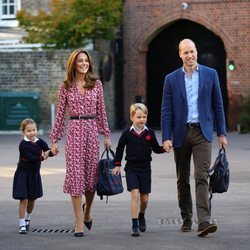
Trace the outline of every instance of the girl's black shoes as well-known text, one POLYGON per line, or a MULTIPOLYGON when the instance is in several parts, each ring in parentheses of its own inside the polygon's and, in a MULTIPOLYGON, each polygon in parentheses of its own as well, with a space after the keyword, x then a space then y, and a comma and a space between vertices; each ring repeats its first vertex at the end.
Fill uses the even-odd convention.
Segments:
POLYGON ((21 226, 19 228, 19 233, 22 234, 27 234, 26 227, 25 225, 21 226))

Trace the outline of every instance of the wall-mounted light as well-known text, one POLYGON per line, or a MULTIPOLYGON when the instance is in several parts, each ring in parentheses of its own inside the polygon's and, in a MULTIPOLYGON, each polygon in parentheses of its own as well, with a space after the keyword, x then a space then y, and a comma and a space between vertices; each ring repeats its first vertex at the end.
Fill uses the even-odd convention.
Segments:
POLYGON ((230 71, 234 71, 235 67, 235 65, 234 60, 229 60, 228 67, 229 72, 230 71))
POLYGON ((189 6, 189 4, 185 2, 183 2, 182 5, 181 5, 183 10, 186 10, 189 6))

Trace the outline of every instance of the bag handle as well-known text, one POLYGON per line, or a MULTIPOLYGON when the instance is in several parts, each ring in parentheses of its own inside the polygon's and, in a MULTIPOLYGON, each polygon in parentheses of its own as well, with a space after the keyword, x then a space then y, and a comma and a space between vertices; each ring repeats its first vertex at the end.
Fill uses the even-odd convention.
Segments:
POLYGON ((109 149, 105 149, 102 154, 101 156, 101 160, 102 159, 106 151, 106 158, 109 159, 110 159, 109 154, 110 152, 113 158, 115 158, 115 155, 112 149, 111 148, 109 149))
MULTIPOLYGON (((223 154, 226 154, 225 148, 223 147, 219 149, 218 157, 219 156, 223 154)), ((214 165, 213 167, 208 170, 208 174, 209 173, 213 172, 216 168, 214 165)))
POLYGON ((224 154, 222 153, 226 154, 226 151, 224 147, 222 147, 221 149, 220 147, 219 154, 224 154))
MULTIPOLYGON (((213 196, 212 189, 209 188, 209 195, 210 193, 209 202, 209 210, 211 211, 212 204, 211 203, 213 196)), ((220 149, 218 155, 219 156, 222 154, 226 154, 225 148, 223 147, 221 148, 220 149)), ((209 179, 211 177, 211 175, 210 177, 211 173, 217 168, 214 166, 208 170, 209 175, 209 179)))

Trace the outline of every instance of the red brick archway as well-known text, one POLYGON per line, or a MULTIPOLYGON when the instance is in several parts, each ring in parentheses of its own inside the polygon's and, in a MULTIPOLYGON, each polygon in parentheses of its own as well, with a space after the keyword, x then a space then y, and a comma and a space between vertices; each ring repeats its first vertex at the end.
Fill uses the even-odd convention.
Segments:
MULTIPOLYGON (((234 106, 241 105, 236 101, 242 98, 242 95, 246 94, 250 87, 249 80, 250 76, 247 67, 249 63, 250 53, 249 43, 245 36, 247 34, 249 18, 248 19, 249 3, 242 1, 231 2, 219 1, 206 1, 205 5, 202 1, 189 1, 189 8, 184 11, 181 7, 182 1, 177 0, 161 1, 139 0, 137 1, 129 0, 124 1, 124 21, 123 19, 124 41, 124 100, 125 119, 129 125, 128 108, 131 103, 135 101, 136 89, 144 89, 145 96, 142 97, 146 102, 147 94, 147 67, 146 63, 147 59, 148 47, 152 40, 165 29, 177 20, 184 19, 192 21, 205 27, 219 37, 222 41, 226 54, 226 64, 233 59, 237 66, 233 72, 226 70, 227 87, 227 91, 229 99, 229 128, 235 130, 239 119, 239 113, 235 112, 234 106), (234 22, 229 22, 229 20, 234 20, 234 22)), ((161 112, 156 109, 155 112, 161 112)))

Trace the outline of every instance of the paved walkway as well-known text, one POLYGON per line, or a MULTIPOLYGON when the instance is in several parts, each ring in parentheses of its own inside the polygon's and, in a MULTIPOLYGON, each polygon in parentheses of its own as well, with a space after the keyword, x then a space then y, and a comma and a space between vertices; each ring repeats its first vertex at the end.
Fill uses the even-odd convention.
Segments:
MULTIPOLYGON (((210 249, 218 250, 222 249, 243 250, 250 249, 250 198, 249 194, 250 186, 250 134, 242 135, 235 133, 229 133, 227 154, 231 170, 231 178, 228 193, 214 195, 212 207, 212 220, 218 223, 218 231, 214 234, 204 238, 196 237, 197 224, 195 220, 191 233, 179 233, 181 222, 176 195, 176 180, 173 153, 159 155, 153 154, 153 185, 148 208, 146 215, 147 221, 147 231, 140 237, 130 237, 130 197, 127 191, 119 195, 110 198, 107 204, 96 196, 92 212, 93 218, 93 226, 91 231, 86 231, 84 238, 75 238, 71 232, 74 227, 73 211, 71 206, 70 197, 62 192, 65 169, 63 141, 60 145, 61 154, 42 163, 42 172, 44 196, 38 200, 32 216, 31 231, 26 235, 21 235, 17 233, 18 221, 18 201, 11 199, 12 187, 12 180, 18 157, 18 146, 21 136, 17 135, 0 135, 0 241, 0 249, 20 250, 27 249, 87 249, 104 250, 137 249, 150 250, 173 249, 201 250, 210 249)), ((120 134, 120 130, 112 134, 112 142, 114 150, 120 134)), ((213 145, 213 162, 218 152, 216 138, 213 145)), ((48 135, 41 136, 48 141, 48 135)), ((156 132, 160 142, 160 132, 156 132)), ((192 176, 192 189, 194 185, 192 176)))

